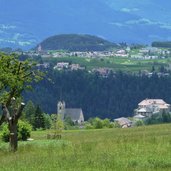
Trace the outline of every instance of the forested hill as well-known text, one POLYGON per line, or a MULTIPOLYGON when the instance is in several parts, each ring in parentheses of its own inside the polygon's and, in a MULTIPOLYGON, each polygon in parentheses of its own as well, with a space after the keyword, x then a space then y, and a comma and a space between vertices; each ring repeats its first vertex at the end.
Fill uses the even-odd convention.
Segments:
POLYGON ((61 34, 63 35, 58 35, 50 37, 41 42, 40 44, 43 50, 58 50, 75 51, 102 51, 117 47, 117 45, 108 41, 103 39, 96 36, 79 34, 61 34))
POLYGON ((167 41, 161 42, 163 41, 159 42, 161 41, 157 41, 152 43, 152 47, 166 48, 171 48, 171 41, 167 41))
POLYGON ((45 79, 35 86, 33 92, 25 94, 25 100, 32 100, 35 104, 39 104, 44 111, 48 113, 56 113, 56 109, 57 103, 60 99, 65 101, 67 107, 72 108, 82 108, 86 119, 97 116, 103 118, 115 118, 123 116, 132 116, 135 108, 140 101, 146 98, 161 98, 167 102, 171 104, 171 77, 159 77, 155 75, 150 78, 145 76, 138 76, 125 74, 121 72, 109 75, 109 77, 105 78, 102 77, 97 74, 90 74, 85 71, 61 72, 50 70, 45 79))

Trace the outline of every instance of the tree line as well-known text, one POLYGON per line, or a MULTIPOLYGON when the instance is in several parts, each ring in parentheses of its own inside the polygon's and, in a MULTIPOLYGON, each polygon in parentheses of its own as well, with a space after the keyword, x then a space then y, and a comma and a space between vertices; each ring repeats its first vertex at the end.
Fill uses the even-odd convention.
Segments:
POLYGON ((171 48, 171 41, 162 41, 164 42, 160 41, 155 41, 157 42, 152 42, 152 47, 166 48, 171 48))
POLYGON ((107 77, 103 77, 97 73, 90 73, 86 71, 55 71, 50 68, 47 72, 46 78, 37 84, 33 85, 34 93, 24 93, 25 100, 32 100, 34 104, 39 104, 43 111, 47 113, 57 113, 57 102, 61 100, 65 101, 68 108, 82 108, 86 120, 92 117, 108 118, 112 119, 123 116, 127 117, 134 115, 134 109, 137 108, 138 103, 144 99, 149 98, 160 98, 164 100, 168 103, 171 103, 171 77, 160 77, 155 74, 150 77, 131 74, 124 73, 120 71, 113 73, 111 72, 107 77))

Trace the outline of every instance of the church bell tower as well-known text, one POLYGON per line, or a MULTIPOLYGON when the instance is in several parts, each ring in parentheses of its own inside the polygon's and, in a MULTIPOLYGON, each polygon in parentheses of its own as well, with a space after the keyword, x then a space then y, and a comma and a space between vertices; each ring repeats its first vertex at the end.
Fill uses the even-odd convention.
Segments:
POLYGON ((64 118, 65 106, 65 102, 63 101, 64 102, 60 101, 57 103, 57 115, 58 113, 61 117, 62 120, 64 118))

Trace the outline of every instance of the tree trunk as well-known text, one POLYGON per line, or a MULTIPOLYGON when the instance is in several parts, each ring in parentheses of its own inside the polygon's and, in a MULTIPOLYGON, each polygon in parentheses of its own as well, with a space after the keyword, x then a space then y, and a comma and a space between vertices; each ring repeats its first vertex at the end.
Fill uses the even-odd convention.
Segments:
POLYGON ((14 120, 10 120, 9 123, 10 137, 9 136, 10 147, 10 151, 14 152, 17 151, 18 146, 17 131, 17 123, 15 122, 12 121, 14 120))
POLYGON ((0 120, 0 126, 4 121, 8 122, 8 128, 10 132, 9 140, 10 144, 10 151, 14 152, 17 151, 18 146, 17 131, 17 126, 18 120, 20 117, 24 108, 25 104, 23 103, 21 103, 20 108, 19 106, 18 111, 15 107, 13 110, 13 113, 10 115, 9 111, 6 105, 2 104, 2 106, 3 114, 0 120))

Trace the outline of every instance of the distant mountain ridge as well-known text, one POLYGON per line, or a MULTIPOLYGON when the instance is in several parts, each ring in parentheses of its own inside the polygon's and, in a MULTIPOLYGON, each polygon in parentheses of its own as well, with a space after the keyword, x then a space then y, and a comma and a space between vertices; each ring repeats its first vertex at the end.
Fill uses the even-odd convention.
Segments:
POLYGON ((103 37, 107 40, 118 43, 122 42, 133 43, 145 43, 149 44, 154 41, 171 41, 171 9, 170 11, 171 1, 155 0, 144 0, 140 1, 134 0, 47 0, 49 1, 41 0, 16 0, 14 1, 0 0, 1 9, 0 12, 0 48, 9 46, 15 48, 29 49, 35 47, 40 42, 51 35, 64 34, 88 34, 103 37))
POLYGON ((83 34, 60 34, 62 35, 58 35, 52 36, 46 39, 40 43, 37 47, 40 45, 41 45, 42 50, 58 50, 75 51, 103 51, 118 47, 118 45, 114 43, 112 43, 99 37, 91 35, 83 34))

